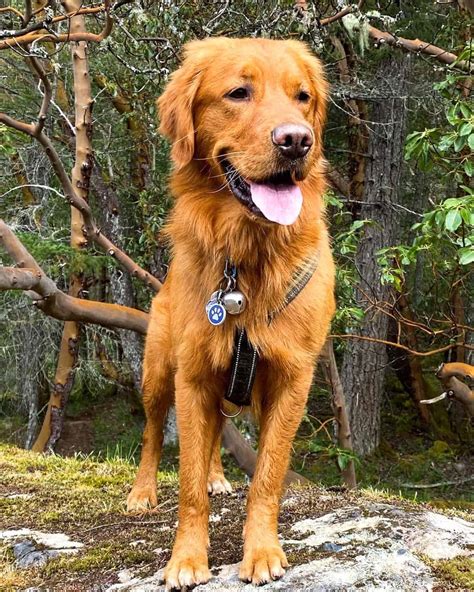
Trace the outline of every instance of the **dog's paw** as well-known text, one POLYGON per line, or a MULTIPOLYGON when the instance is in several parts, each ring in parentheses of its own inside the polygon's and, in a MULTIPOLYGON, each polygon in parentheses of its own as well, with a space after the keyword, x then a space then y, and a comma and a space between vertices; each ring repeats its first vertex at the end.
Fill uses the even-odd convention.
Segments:
POLYGON ((127 499, 127 512, 134 513, 139 513, 150 512, 156 507, 158 503, 156 485, 143 487, 133 487, 127 499))
POLYGON ((207 558, 206 554, 202 555, 177 552, 173 554, 165 569, 164 576, 166 584, 166 590, 180 590, 184 587, 193 587, 197 585, 206 583, 210 579, 211 574, 208 568, 207 558))
POLYGON ((251 547, 246 550, 240 567, 239 574, 240 579, 247 582, 251 582, 255 585, 261 585, 280 578, 285 574, 285 568, 289 565, 287 560, 285 554, 279 544, 264 547, 262 546, 251 547))
POLYGON ((232 492, 232 486, 223 475, 214 475, 209 477, 207 485, 208 494, 212 495, 227 494, 232 492))

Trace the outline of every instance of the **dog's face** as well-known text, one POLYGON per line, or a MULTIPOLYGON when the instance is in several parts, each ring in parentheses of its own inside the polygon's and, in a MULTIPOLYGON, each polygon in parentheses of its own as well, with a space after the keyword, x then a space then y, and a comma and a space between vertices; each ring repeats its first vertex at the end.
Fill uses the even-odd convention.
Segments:
POLYGON ((226 186, 243 205, 246 212, 254 218, 291 225, 298 216, 302 203, 302 195, 298 185, 322 158, 321 141, 324 121, 327 88, 321 64, 302 43, 295 41, 274 41, 258 39, 235 39, 213 38, 188 44, 185 49, 185 59, 181 68, 175 73, 159 101, 161 131, 173 142, 172 157, 178 170, 194 161, 203 169, 208 168, 208 177, 215 188, 226 186))

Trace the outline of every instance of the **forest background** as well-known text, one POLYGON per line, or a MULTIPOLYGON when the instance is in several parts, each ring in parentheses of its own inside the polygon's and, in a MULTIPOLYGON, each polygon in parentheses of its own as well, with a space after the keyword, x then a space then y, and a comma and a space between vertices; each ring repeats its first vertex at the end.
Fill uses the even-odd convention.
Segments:
MULTIPOLYGON (((314 481, 337 486, 341 472, 354 465, 360 484, 464 507, 472 504, 472 421, 474 396, 465 380, 473 361, 474 165, 474 109, 472 103, 472 2, 370 1, 347 6, 340 2, 240 1, 119 1, 113 2, 0 1, 0 281, 0 440, 40 450, 137 459, 143 423, 139 386, 143 340, 151 298, 165 277, 169 253, 159 234, 172 203, 168 192, 169 144, 157 134, 155 102, 172 71, 179 65, 180 48, 187 40, 217 35, 305 39, 325 63, 331 89, 325 146, 330 186, 325 199, 337 265, 337 308, 329 350, 335 352, 338 368, 322 363, 294 449, 293 469, 314 481), (340 389, 350 421, 352 444, 341 442, 341 423, 328 393, 340 389), (455 378, 434 375, 442 362, 461 364, 455 378), (448 391, 452 395, 431 406, 419 402, 448 391)), ((177 470, 177 454, 170 420, 165 468, 177 470)), ((258 436, 249 422, 238 422, 242 443, 253 446, 258 436)), ((237 467, 226 457, 227 468, 238 477, 237 467)))

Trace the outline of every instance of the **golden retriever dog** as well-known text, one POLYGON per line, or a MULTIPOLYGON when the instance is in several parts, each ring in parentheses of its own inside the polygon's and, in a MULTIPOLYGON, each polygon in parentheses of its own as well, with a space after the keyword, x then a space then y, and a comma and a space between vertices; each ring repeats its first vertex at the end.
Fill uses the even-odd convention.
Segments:
POLYGON ((223 401, 230 378, 236 331, 245 329, 248 339, 259 354, 250 405, 261 425, 256 471, 249 491, 240 578, 259 585, 282 576, 288 564, 277 535, 279 504, 293 440, 303 414, 317 358, 324 343, 334 308, 334 269, 321 199, 325 188, 322 135, 325 116, 327 85, 321 64, 301 41, 212 38, 186 44, 183 65, 174 73, 158 103, 162 133, 172 142, 171 156, 175 167, 170 182, 175 202, 166 231, 172 246, 172 261, 165 284, 153 301, 144 361, 143 397, 146 419, 141 460, 136 480, 128 499, 128 511, 141 511, 157 506, 156 477, 162 445, 164 419, 170 406, 175 399, 180 448, 179 523, 172 555, 164 573, 168 590, 205 582, 211 577, 208 565, 208 478, 211 490, 227 489, 219 457, 220 435, 225 419, 221 411, 239 409, 223 401), (238 270, 237 288, 246 298, 246 308, 239 314, 228 314, 223 324, 211 325, 206 306, 222 282, 227 260, 238 270), (317 257, 317 263, 309 280, 290 303, 285 300, 294 283, 295 273, 317 257))

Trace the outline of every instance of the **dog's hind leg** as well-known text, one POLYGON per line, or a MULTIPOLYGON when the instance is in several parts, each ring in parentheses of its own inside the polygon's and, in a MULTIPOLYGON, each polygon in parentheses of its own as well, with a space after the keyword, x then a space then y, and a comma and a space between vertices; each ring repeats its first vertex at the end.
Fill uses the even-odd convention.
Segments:
POLYGON ((218 437, 212 451, 207 486, 208 492, 212 495, 223 494, 232 492, 232 487, 228 480, 225 477, 222 465, 220 447, 221 449, 221 439, 218 437))
POLYGON ((173 375, 170 360, 170 350, 167 309, 155 306, 153 312, 147 337, 145 351, 142 386, 143 392, 143 402, 146 418, 141 457, 139 468, 133 487, 127 499, 127 510, 134 512, 143 512, 153 508, 157 505, 157 471, 161 455, 164 423, 168 411, 173 399, 173 375))

